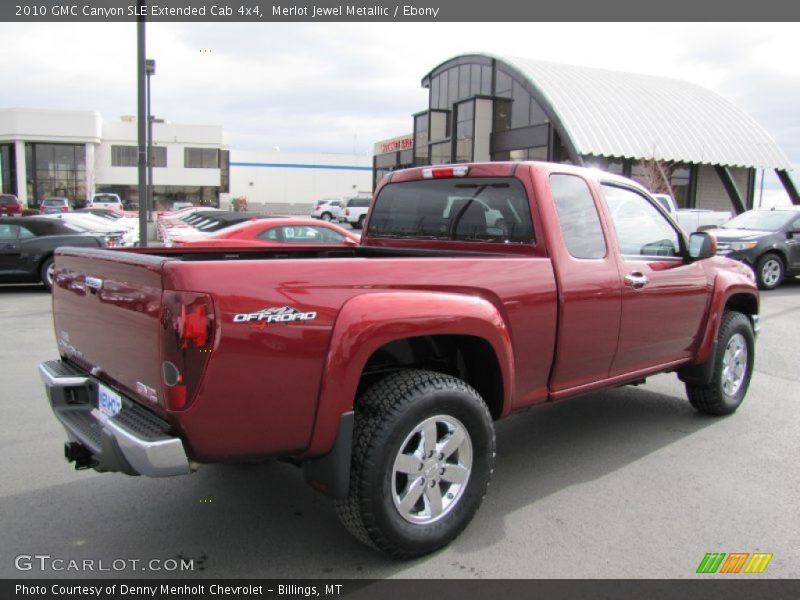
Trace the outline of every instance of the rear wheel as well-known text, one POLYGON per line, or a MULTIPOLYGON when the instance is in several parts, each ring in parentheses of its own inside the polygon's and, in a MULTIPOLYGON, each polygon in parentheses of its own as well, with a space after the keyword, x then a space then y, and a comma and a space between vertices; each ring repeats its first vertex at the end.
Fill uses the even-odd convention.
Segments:
POLYGON ((321 218, 323 221, 330 222, 332 218, 332 217, 331 213, 327 212, 324 212, 321 216, 321 218))
POLYGON ((336 502, 337 513, 345 527, 358 539, 393 556, 402 558, 423 555, 437 550, 456 538, 471 520, 479 507, 488 487, 494 460, 494 432, 490 413, 478 393, 466 383, 452 376, 424 370, 410 370, 391 374, 373 386, 357 403, 349 496, 336 502))
POLYGON ((52 257, 48 257, 42 264, 40 268, 40 278, 44 286, 47 291, 51 291, 53 283, 54 275, 54 261, 52 257))
POLYGON ((759 288, 765 290, 770 290, 779 286, 784 277, 784 265, 782 259, 775 254, 767 253, 758 260, 755 269, 756 276, 759 288))
POLYGON ((358 219, 357 224, 353 226, 358 229, 362 229, 366 217, 365 215, 361 215, 358 219))
POLYGON ((724 313, 717 340, 717 345, 714 356, 714 370, 710 384, 702 386, 686 383, 687 395, 692 405, 700 412, 716 415, 725 415, 735 412, 744 399, 751 379, 754 360, 754 335, 752 325, 748 317, 740 313, 730 311, 724 313))

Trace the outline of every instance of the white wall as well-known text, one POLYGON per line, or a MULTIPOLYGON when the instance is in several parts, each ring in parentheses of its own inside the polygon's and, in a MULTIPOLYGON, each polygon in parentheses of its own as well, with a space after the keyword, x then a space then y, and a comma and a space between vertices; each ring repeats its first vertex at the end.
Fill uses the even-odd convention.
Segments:
POLYGON ((230 198, 246 196, 249 204, 297 204, 308 205, 321 198, 346 197, 371 194, 372 184, 372 156, 355 154, 265 152, 243 151, 232 149, 231 154, 231 171, 230 198), (253 163, 248 166, 236 163, 253 163), (362 169, 346 168, 358 166, 362 169))
MULTIPOLYGON (((166 123, 153 123, 153 145, 167 147, 167 167, 153 167, 154 185, 195 186, 220 186, 220 169, 184 168, 184 147, 225 148, 224 134, 220 126, 179 125, 166 123)), ((96 173, 95 177, 97 184, 135 185, 138 181, 138 167, 111 167, 111 145, 134 146, 138 144, 137 121, 119 121, 103 122, 103 140, 96 150, 96 173)))
POLYGON ((13 108, 0 111, 0 141, 20 140, 34 142, 67 143, 99 143, 102 129, 102 119, 99 113, 95 112, 28 109, 13 108))

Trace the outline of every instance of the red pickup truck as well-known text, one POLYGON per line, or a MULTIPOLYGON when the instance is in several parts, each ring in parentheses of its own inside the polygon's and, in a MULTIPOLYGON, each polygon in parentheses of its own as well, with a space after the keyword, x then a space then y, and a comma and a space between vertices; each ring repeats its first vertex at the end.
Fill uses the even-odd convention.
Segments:
POLYGON ((643 188, 621 177, 555 163, 497 163, 412 168, 385 176, 375 193, 360 245, 353 247, 205 249, 155 248, 120 251, 65 248, 57 252, 53 293, 54 324, 60 359, 39 366, 53 410, 67 432, 66 457, 78 467, 158 477, 185 474, 207 463, 277 456, 302 465, 308 483, 334 497, 342 522, 359 540, 400 558, 428 553, 452 541, 474 516, 487 490, 495 459, 493 421, 534 406, 643 380, 656 372, 677 372, 695 409, 717 415, 732 413, 742 403, 752 374, 759 299, 751 269, 715 254, 713 237, 695 232, 689 239, 643 188))

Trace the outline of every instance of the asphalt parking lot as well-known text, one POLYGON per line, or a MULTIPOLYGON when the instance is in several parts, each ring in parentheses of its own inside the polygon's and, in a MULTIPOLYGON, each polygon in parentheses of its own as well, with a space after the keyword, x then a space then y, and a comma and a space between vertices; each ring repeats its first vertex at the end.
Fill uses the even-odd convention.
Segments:
POLYGON ((73 470, 63 459, 64 433, 51 414, 37 372, 37 363, 57 356, 51 325, 50 297, 37 286, 0 286, 2 397, 6 417, 0 421, 0 518, 4 529, 0 545, 0 577, 182 576, 186 577, 353 578, 417 577, 422 578, 692 578, 706 552, 766 552, 775 555, 762 577, 800 578, 800 520, 797 513, 800 494, 800 418, 798 414, 800 315, 800 279, 762 296, 762 330, 757 346, 756 370, 747 400, 735 415, 723 419, 697 415, 686 401, 681 383, 671 374, 651 378, 645 386, 621 388, 542 408, 497 424, 497 467, 487 498, 472 524, 451 546, 431 556, 408 562, 391 561, 353 541, 337 521, 331 500, 305 486, 300 470, 279 462, 205 467, 191 476, 158 480, 73 470), (124 570, 88 571, 40 569, 40 563, 16 560, 19 555, 49 555, 51 559, 125 561, 124 570), (155 559, 166 569, 179 557, 193 561, 193 572, 142 571, 142 564, 155 559), (14 564, 31 565, 30 570, 19 571, 14 564))

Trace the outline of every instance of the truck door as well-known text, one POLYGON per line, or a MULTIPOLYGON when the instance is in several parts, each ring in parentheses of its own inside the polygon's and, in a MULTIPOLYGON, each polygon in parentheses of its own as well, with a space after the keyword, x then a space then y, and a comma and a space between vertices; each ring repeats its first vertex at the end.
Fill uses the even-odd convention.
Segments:
POLYGON ((610 373, 612 377, 667 363, 691 356, 703 322, 710 293, 704 269, 698 262, 686 263, 683 258, 682 237, 670 221, 657 209, 649 198, 634 188, 618 184, 603 183, 601 187, 608 212, 614 227, 619 260, 622 307, 618 346, 610 373))
POLYGON ((577 175, 554 173, 549 176, 550 188, 560 226, 548 227, 553 233, 553 246, 550 251, 555 270, 559 290, 558 335, 555 358, 550 381, 550 392, 556 392, 594 382, 607 378, 617 346, 617 338, 620 325, 621 303, 620 277, 615 254, 605 237, 595 201, 586 180, 577 175))

